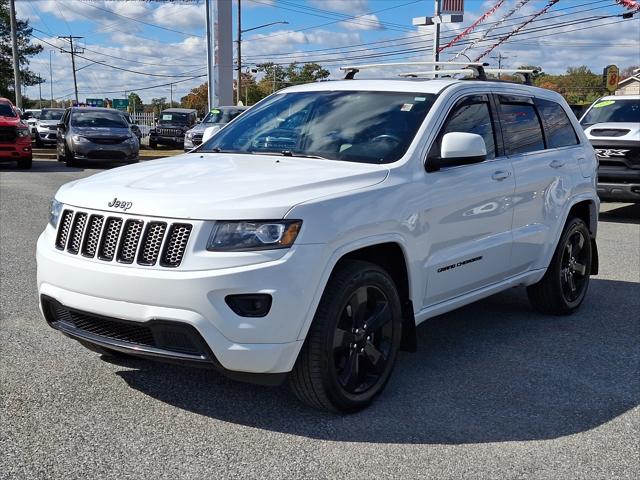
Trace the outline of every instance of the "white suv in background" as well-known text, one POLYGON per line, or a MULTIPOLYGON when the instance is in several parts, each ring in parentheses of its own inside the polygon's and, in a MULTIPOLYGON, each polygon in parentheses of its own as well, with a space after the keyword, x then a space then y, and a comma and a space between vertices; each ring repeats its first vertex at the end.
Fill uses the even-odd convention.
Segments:
POLYGON ((111 170, 61 186, 52 203, 50 222, 37 242, 38 284, 42 312, 50 325, 93 350, 108 355, 122 353, 217 368, 229 377, 275 385, 288 378, 295 394, 306 403, 319 409, 353 411, 364 407, 382 391, 391 374, 398 351, 415 349, 415 326, 430 318, 514 286, 525 286, 534 308, 548 314, 570 314, 583 302, 591 275, 598 271, 596 236, 599 202, 596 192, 596 159, 591 145, 563 98, 552 91, 506 82, 446 79, 332 81, 295 86, 273 94, 235 120, 191 154, 111 170))

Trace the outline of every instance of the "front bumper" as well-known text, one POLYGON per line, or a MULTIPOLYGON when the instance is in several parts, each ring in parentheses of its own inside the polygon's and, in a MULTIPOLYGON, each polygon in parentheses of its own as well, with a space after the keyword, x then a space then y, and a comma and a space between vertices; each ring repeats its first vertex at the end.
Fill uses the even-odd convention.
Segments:
POLYGON ((0 161, 8 161, 26 159, 32 158, 32 150, 30 137, 19 137, 12 143, 0 143, 0 161))
MULTIPOLYGON (((226 372, 240 372, 256 374, 286 373, 292 369, 303 341, 299 336, 302 327, 313 313, 311 309, 322 270, 323 245, 301 245, 283 252, 279 258, 255 264, 204 270, 189 270, 128 266, 75 256, 56 250, 54 246, 55 230, 48 226, 39 239, 37 247, 38 285, 42 308, 42 298, 51 298, 67 308, 113 319, 142 325, 158 321, 173 322, 190 326, 200 335, 211 352, 210 365, 226 372), (268 293, 274 298, 271 309, 265 317, 240 317, 229 308, 225 301, 227 294, 268 293)), ((149 352, 137 345, 106 345, 110 339, 81 338, 79 332, 66 331, 65 335, 138 355, 175 360, 170 353, 159 351, 149 352)))
POLYGON ((43 144, 52 145, 56 144, 57 138, 57 129, 52 129, 45 127, 37 127, 35 134, 36 140, 43 144))
POLYGON ((151 133, 149 137, 149 141, 153 143, 165 145, 177 145, 184 146, 184 136, 165 136, 151 133))
POLYGON ((623 202, 640 202, 640 183, 616 183, 598 182, 597 187, 597 195, 603 200, 623 202))
POLYGON ((125 143, 111 144, 99 144, 91 142, 75 143, 74 141, 72 151, 74 159, 85 161, 90 160, 123 161, 135 161, 138 157, 140 147, 136 144, 125 143))

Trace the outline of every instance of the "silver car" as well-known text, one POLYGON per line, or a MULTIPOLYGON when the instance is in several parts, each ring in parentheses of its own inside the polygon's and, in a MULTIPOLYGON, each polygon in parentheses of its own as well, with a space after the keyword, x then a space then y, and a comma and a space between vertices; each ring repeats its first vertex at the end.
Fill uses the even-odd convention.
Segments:
POLYGON ((204 132, 209 127, 215 126, 220 128, 232 120, 250 107, 242 106, 223 106, 212 109, 201 122, 185 133, 184 148, 185 152, 194 148, 201 144, 204 132))
POLYGON ((65 161, 67 166, 75 166, 81 162, 99 160, 112 162, 135 163, 139 161, 139 142, 122 113, 116 110, 104 108, 68 108, 58 125, 57 136, 57 161, 65 161))
POLYGON ((35 142, 38 147, 49 146, 55 146, 57 137, 57 126, 66 110, 62 108, 45 108, 40 112, 40 116, 35 126, 35 142))

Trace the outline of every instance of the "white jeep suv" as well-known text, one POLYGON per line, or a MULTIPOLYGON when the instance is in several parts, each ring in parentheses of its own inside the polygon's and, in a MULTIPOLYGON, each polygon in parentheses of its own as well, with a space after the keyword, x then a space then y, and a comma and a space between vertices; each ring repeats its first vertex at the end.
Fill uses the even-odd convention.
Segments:
POLYGON ((579 307, 598 266, 595 240, 599 205, 595 153, 563 98, 551 91, 507 82, 446 79, 336 80, 296 86, 275 93, 240 116, 190 154, 115 169, 61 186, 52 203, 50 221, 37 244, 38 281, 41 309, 49 325, 103 355, 127 354, 216 368, 233 378, 276 385, 288 379, 297 396, 312 407, 351 412, 364 407, 382 391, 390 376, 399 349, 415 350, 415 326, 430 318, 514 286, 525 286, 534 308, 548 314, 569 314, 579 307))

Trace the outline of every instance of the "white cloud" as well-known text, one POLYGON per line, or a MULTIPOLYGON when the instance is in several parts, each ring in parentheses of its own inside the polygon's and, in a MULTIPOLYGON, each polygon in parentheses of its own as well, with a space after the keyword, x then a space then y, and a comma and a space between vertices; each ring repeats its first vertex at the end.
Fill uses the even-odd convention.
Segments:
POLYGON ((356 17, 351 20, 340 22, 340 26, 346 29, 351 30, 380 30, 384 29, 377 15, 373 14, 364 14, 356 17))
POLYGON ((368 0, 310 0, 310 3, 317 8, 338 12, 347 13, 355 15, 363 13, 369 10, 368 0))

